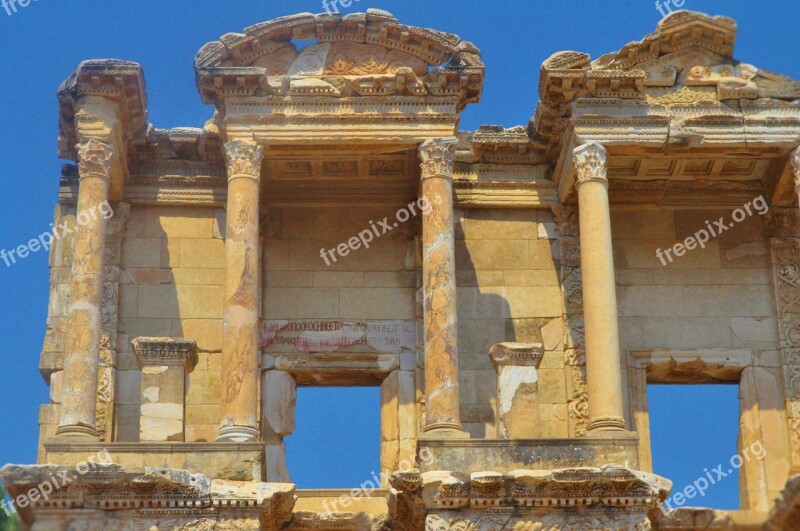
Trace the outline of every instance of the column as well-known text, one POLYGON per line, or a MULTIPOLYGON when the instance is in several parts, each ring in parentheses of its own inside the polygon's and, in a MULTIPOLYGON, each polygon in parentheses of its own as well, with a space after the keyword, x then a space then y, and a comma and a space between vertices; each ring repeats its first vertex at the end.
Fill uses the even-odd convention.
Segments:
POLYGON ((232 141, 224 145, 228 175, 227 218, 225 246, 226 263, 223 317, 221 428, 218 440, 224 442, 245 442, 259 440, 258 411, 260 368, 259 332, 260 284, 259 208, 261 162, 263 158, 263 148, 254 142, 232 141))
POLYGON ((420 146, 421 168, 421 195, 426 199, 429 206, 423 214, 423 248, 424 340, 426 409, 426 424, 423 430, 424 436, 430 438, 469 438, 461 426, 459 387, 455 258, 453 216, 453 158, 457 138, 427 140, 420 146))
POLYGON ((113 149, 105 143, 93 139, 78 146, 79 181, 76 232, 66 340, 64 354, 64 368, 59 427, 56 433, 57 437, 97 440, 96 427, 99 355, 100 346, 102 291, 106 222, 103 216, 89 214, 107 200, 111 177, 113 149))
POLYGON ((578 147, 574 152, 574 164, 577 172, 581 257, 586 344, 587 383, 589 402, 589 422, 586 431, 627 430, 625 425, 614 261, 613 256, 606 161, 607 157, 605 147, 593 143, 578 147))

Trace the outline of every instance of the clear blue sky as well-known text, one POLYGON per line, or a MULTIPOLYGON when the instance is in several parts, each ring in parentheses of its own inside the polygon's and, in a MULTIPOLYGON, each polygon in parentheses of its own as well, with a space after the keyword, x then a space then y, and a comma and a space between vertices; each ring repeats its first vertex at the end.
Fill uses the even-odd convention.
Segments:
MULTIPOLYGON (((60 161, 56 158, 57 110, 55 90, 81 60, 92 58, 120 58, 142 63, 148 85, 150 121, 160 127, 199 126, 211 116, 211 108, 201 104, 194 85, 192 61, 197 50, 208 41, 253 24, 291 13, 323 11, 321 0, 262 1, 140 0, 135 2, 72 0, 68 1, 38 0, 9 17, 0 9, 0 155, 3 193, 0 197, 0 248, 13 248, 48 229, 57 195, 60 161)), ((508 126, 526 123, 536 107, 538 70, 543 60, 556 51, 571 49, 588 52, 594 57, 614 50, 653 31, 660 18, 652 0, 548 2, 528 0, 485 1, 469 0, 356 0, 346 12, 364 11, 371 6, 389 10, 404 22, 454 32, 480 46, 488 69, 483 102, 465 111, 461 128, 472 129, 486 122, 508 126)), ((0 262, 0 335, 3 347, 0 389, 5 393, 0 408, 0 462, 31 463, 35 460, 38 404, 47 402, 47 390, 37 370, 45 325, 48 291, 47 257, 41 252, 8 269, 0 262)), ((800 40, 796 27, 797 4, 793 1, 686 0, 685 8, 734 17, 740 24, 736 55, 740 60, 800 79, 800 65, 797 58, 800 40)), ((352 427, 375 423, 375 394, 348 396, 352 427), (359 409, 363 403, 374 409, 363 414, 359 409)), ((378 443, 371 436, 351 440, 355 455, 370 455, 369 461, 374 463, 378 443)), ((706 441, 728 458, 733 434, 721 434, 706 441)), ((709 459, 697 463, 681 462, 689 479, 709 463, 709 459)), ((306 406, 301 404, 298 425, 315 413, 311 396, 306 406)), ((350 486, 365 481, 369 465, 347 477, 350 486)), ((673 418, 672 430, 687 433, 693 426, 680 426, 681 416, 673 418)))

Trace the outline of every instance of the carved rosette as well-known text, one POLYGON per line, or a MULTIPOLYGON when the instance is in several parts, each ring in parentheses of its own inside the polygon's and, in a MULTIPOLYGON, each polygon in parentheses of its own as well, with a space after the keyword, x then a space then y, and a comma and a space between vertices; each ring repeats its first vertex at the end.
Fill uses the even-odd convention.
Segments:
POLYGON ((607 151, 602 145, 595 143, 590 143, 579 147, 574 151, 573 160, 577 173, 577 187, 587 182, 601 182, 608 187, 607 170, 607 151))
POLYGON ((435 177, 443 177, 452 178, 455 147, 458 142, 457 138, 452 137, 427 140, 422 143, 419 149, 421 161, 421 178, 424 179, 435 177))
POLYGON ((237 141, 231 141, 224 144, 225 157, 229 179, 241 177, 246 177, 256 180, 260 178, 261 166, 264 155, 264 151, 263 147, 253 142, 237 141))
POLYGON ((95 139, 90 139, 89 141, 77 145, 79 174, 82 179, 88 176, 100 176, 106 178, 110 178, 113 162, 113 157, 114 153, 111 146, 95 139))

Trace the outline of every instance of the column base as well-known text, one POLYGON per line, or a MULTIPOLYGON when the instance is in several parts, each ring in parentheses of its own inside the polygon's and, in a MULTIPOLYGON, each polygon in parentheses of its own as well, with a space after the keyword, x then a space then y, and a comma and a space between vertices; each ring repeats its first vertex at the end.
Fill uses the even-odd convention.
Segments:
POLYGON ((215 442, 229 442, 238 443, 255 442, 259 441, 260 432, 256 429, 248 426, 227 426, 220 428, 220 433, 215 442))
POLYGON ((627 427, 624 421, 621 417, 598 417, 590 420, 585 431, 590 432, 623 431, 628 431, 627 427))
POLYGON ((85 425, 80 424, 76 425, 70 425, 58 426, 56 433, 56 439, 89 443, 94 442, 98 442, 99 437, 95 428, 85 425))
POLYGON ((438 423, 426 426, 421 434, 420 439, 431 439, 435 440, 442 439, 470 439, 470 434, 464 430, 461 425, 452 423, 438 423))

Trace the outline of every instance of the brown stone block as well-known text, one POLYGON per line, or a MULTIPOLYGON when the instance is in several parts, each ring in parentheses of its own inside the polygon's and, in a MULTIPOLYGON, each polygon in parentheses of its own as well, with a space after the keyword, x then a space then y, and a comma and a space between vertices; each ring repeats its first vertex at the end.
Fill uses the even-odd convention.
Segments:
POLYGON ((267 270, 263 276, 264 287, 275 288, 309 288, 314 287, 314 280, 315 272, 309 271, 283 271, 267 270))
POLYGON ((503 239, 516 240, 537 239, 537 216, 535 210, 525 209, 514 210, 510 209, 470 209, 465 211, 461 223, 465 239, 470 240, 492 240, 503 239))
POLYGON ((224 270, 220 269, 204 269, 186 268, 181 267, 171 271, 174 278, 174 283, 178 285, 224 285, 224 270))
POLYGON ((464 270, 493 270, 528 269, 531 264, 529 254, 529 244, 538 243, 525 240, 498 240, 456 240, 455 244, 456 264, 457 269, 464 270))
POLYGON ((182 337, 195 340, 199 351, 212 352, 219 352, 222 348, 222 319, 185 319, 173 321, 172 334, 173 337, 182 337))
POLYGON ((223 290, 222 286, 177 286, 176 290, 177 294, 177 302, 180 312, 172 317, 182 317, 186 319, 218 319, 222 317, 223 307, 223 290))
POLYGON ((566 376, 564 370, 554 369, 539 369, 539 399, 540 403, 546 403, 555 404, 567 402, 566 381, 566 376))
POLYGON ((340 292, 340 317, 348 319, 415 319, 415 290, 410 288, 343 288, 340 292))
POLYGON ((219 424, 218 421, 213 424, 205 425, 198 425, 186 424, 186 433, 185 437, 187 442, 211 442, 215 441, 219 434, 219 424))
POLYGON ((122 266, 126 268, 159 268, 162 264, 162 259, 161 255, 162 249, 162 240, 157 238, 131 238, 123 240, 122 255, 122 266))

